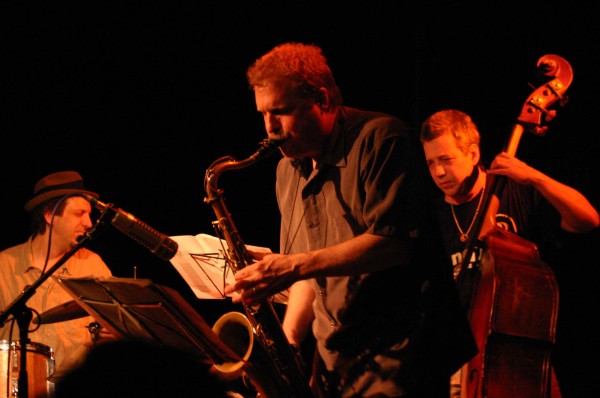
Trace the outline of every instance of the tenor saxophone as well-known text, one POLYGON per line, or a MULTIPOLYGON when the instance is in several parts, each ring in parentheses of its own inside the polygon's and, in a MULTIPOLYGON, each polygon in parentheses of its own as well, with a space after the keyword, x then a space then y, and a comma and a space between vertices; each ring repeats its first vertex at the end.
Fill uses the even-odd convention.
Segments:
MULTIPOLYGON (((271 398, 290 397, 302 398, 313 397, 299 354, 289 343, 284 333, 279 319, 270 300, 264 300, 260 304, 252 306, 243 304, 246 316, 238 312, 225 314, 213 325, 213 331, 244 359, 239 363, 227 363, 214 366, 223 373, 236 372, 241 368, 249 378, 261 397, 271 398), (246 335, 247 330, 251 335, 246 335)), ((219 177, 226 171, 245 168, 274 153, 281 142, 268 139, 264 139, 254 154, 241 161, 229 156, 218 159, 207 169, 204 182, 206 194, 205 203, 211 205, 217 217, 213 224, 217 235, 226 242, 226 263, 233 273, 254 262, 245 246, 224 203, 223 192, 217 185, 219 177)))

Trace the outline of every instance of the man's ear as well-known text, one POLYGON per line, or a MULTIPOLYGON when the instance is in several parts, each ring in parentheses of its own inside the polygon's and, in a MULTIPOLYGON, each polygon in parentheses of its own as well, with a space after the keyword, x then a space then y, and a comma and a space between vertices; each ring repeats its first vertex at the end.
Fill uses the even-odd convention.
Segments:
POLYGON ((47 225, 49 225, 51 222, 52 216, 52 212, 50 209, 46 208, 43 212, 43 216, 47 225))
POLYGON ((470 154, 471 152, 472 161, 473 165, 477 165, 480 161, 481 155, 479 146, 475 144, 471 144, 469 148, 470 154))
POLYGON ((317 96, 317 104, 322 111, 325 111, 329 109, 329 95, 327 91, 324 87, 321 87, 317 96))

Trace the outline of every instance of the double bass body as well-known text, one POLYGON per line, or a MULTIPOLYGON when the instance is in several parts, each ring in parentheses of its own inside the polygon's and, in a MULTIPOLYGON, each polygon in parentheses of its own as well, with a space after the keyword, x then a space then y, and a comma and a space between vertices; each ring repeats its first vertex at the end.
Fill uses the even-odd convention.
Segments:
POLYGON ((463 369, 461 397, 478 397, 545 398, 550 397, 550 357, 555 338, 559 299, 557 283, 553 271, 541 260, 534 244, 508 231, 496 227, 485 237, 486 246, 480 264, 480 274, 469 315, 471 326, 480 351, 463 369))

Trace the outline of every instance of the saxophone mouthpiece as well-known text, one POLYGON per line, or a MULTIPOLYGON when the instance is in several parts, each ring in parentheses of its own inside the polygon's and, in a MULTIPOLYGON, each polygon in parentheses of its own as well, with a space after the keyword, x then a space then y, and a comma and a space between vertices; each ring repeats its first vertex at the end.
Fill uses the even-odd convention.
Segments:
POLYGON ((274 138, 268 138, 267 140, 274 144, 277 148, 278 147, 287 139, 283 138, 273 139, 274 138))
POLYGON ((255 161, 262 159, 273 154, 278 147, 285 141, 283 140, 276 140, 267 138, 261 141, 260 145, 257 151, 251 157, 255 161))

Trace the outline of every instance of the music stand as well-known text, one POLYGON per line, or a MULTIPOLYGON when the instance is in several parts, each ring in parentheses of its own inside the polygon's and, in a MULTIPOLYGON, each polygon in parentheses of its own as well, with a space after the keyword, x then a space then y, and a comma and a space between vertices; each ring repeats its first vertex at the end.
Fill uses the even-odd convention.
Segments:
POLYGON ((94 317, 100 324, 116 336, 147 341, 189 352, 204 361, 208 360, 212 364, 241 361, 240 357, 221 341, 204 320, 178 292, 168 287, 155 284, 150 279, 111 278, 79 278, 55 277, 63 287, 87 313, 94 317))

